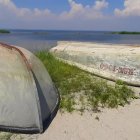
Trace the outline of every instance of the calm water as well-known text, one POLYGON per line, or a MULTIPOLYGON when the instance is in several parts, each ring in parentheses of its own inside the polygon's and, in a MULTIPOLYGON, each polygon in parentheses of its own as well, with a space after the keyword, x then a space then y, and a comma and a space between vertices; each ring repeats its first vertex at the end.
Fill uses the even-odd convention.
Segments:
POLYGON ((72 41, 97 42, 101 43, 126 44, 140 44, 140 35, 122 35, 112 34, 109 32, 82 31, 55 31, 29 30, 11 30, 11 33, 9 34, 0 34, 0 40, 1 42, 5 42, 10 44, 20 46, 25 48, 33 52, 46 49, 46 50, 56 45, 57 43, 57 41, 72 41))

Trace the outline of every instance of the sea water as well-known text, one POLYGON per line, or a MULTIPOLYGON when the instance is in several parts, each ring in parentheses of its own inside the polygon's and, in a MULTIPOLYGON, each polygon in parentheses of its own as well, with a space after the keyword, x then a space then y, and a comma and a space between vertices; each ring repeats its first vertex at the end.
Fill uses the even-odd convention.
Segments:
POLYGON ((113 34, 109 31, 63 31, 45 30, 9 30, 12 32, 9 34, 0 34, 0 42, 4 42, 12 45, 16 45, 22 47, 23 47, 33 52, 39 51, 42 50, 47 50, 57 45, 57 41, 72 41, 91 42, 102 43, 121 44, 127 44, 140 45, 140 35, 129 35, 113 34))

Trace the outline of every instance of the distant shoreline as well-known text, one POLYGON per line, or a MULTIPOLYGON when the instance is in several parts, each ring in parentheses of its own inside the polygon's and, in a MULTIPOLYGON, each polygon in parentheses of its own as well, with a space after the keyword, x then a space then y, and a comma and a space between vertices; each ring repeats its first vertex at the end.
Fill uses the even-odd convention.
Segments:
POLYGON ((0 34, 3 33, 1 34, 5 33, 3 34, 8 33, 9 35, 10 31, 9 30, 1 29, 0 30, 0 34))
POLYGON ((112 32, 112 34, 125 34, 136 35, 140 35, 140 32, 130 32, 126 31, 122 31, 120 32, 112 32))

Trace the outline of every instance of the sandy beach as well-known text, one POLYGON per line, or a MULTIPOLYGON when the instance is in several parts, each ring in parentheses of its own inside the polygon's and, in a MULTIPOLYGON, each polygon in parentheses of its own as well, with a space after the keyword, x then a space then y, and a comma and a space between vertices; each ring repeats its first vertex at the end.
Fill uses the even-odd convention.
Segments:
POLYGON ((59 112, 50 126, 43 134, 39 135, 38 140, 110 140, 139 140, 140 138, 140 118, 139 120, 140 112, 140 100, 134 100, 131 105, 127 105, 124 107, 120 107, 117 109, 104 109, 99 113, 94 113, 86 112, 82 115, 76 112, 71 114, 68 113, 62 114, 59 112))

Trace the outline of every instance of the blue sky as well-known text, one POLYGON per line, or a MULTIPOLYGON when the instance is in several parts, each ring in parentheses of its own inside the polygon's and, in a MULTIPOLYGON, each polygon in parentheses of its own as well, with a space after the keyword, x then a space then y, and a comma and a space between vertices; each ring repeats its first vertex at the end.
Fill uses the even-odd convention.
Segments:
MULTIPOLYGON (((41 9, 45 9, 47 8, 56 13, 59 13, 64 11, 65 10, 69 10, 70 8, 69 4, 67 0, 22 0, 24 1, 18 0, 13 0, 14 3, 19 7, 24 7, 32 9, 37 8, 41 9)), ((112 14, 112 13, 114 9, 114 8, 118 7, 116 8, 123 8, 123 4, 124 0, 108 0, 109 4, 109 7, 106 11, 111 14, 112 14)), ((75 0, 75 2, 80 3, 82 3, 84 5, 94 5, 92 4, 96 1, 94 0, 75 0)))
POLYGON ((21 0, 0 0, 0 28, 7 28, 30 29, 48 29, 81 30, 123 30, 140 31, 139 24, 140 26, 140 0, 21 0))

